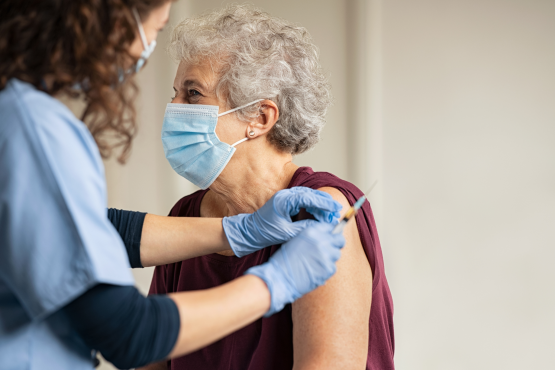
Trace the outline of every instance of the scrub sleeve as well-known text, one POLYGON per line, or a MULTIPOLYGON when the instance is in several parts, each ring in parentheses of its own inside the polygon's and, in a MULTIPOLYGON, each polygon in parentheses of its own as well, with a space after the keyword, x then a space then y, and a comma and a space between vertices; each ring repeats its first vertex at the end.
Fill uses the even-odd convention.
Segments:
POLYGON ((106 189, 103 166, 97 147, 87 128, 61 102, 27 84, 12 78, 0 94, 0 210, 0 369, 35 369, 48 367, 49 361, 54 361, 58 369, 71 369, 90 368, 90 350, 77 340, 58 310, 96 284, 134 285, 124 244, 106 216, 106 189))

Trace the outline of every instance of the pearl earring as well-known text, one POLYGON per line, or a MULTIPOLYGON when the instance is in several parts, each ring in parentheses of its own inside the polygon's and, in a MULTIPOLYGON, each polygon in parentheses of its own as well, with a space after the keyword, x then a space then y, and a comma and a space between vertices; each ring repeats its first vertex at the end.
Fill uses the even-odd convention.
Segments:
POLYGON ((255 132, 251 130, 249 133, 249 137, 250 135, 251 137, 255 135, 255 132))

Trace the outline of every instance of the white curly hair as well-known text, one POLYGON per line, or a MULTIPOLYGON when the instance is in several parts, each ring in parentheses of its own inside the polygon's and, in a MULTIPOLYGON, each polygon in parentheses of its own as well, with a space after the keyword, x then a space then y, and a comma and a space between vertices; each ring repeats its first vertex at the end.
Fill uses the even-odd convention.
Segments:
MULTIPOLYGON (((274 101, 279 108, 280 118, 269 133, 268 140, 279 149, 294 155, 302 153, 313 147, 319 140, 325 121, 326 112, 331 103, 330 85, 319 63, 319 52, 306 29, 270 15, 249 5, 229 5, 218 10, 185 20, 174 28, 168 50, 172 58, 179 63, 191 64, 208 62, 219 67, 219 80, 216 87, 216 96, 225 98, 229 107, 237 107, 262 98, 274 101)), ((260 104, 245 108, 238 112, 239 119, 248 121, 259 114, 260 104)))

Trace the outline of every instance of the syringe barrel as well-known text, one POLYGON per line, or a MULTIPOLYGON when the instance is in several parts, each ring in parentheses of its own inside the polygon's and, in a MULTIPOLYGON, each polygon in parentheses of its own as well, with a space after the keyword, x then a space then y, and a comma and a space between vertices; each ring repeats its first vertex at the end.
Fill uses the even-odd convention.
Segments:
POLYGON ((346 225, 348 221, 348 219, 342 219, 335 227, 332 232, 332 234, 338 234, 342 232, 346 225))

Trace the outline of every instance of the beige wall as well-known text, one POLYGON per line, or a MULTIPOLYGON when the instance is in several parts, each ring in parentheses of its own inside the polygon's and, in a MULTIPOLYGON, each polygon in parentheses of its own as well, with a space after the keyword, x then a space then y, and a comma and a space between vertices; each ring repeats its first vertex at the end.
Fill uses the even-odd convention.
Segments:
POLYGON ((545 369, 554 367, 555 297, 554 293, 555 271, 552 266, 555 256, 555 0, 488 0, 456 1, 434 0, 385 0, 383 14, 384 208, 385 222, 382 229, 391 283, 396 304, 397 360, 400 369, 545 369))
MULTIPOLYGON (((335 99, 322 140, 315 150, 296 159, 296 163, 335 173, 365 189, 377 177, 380 181, 371 198, 377 217, 390 285, 395 300, 396 360, 398 369, 544 369, 553 367, 554 296, 555 224, 555 0, 295 0, 279 1, 250 1, 271 13, 306 26, 321 49, 322 63, 331 78, 335 99)), ((166 214, 176 200, 195 189, 173 172, 165 159, 159 138, 164 109, 172 93, 171 86, 175 67, 163 53, 166 34, 140 78, 142 94, 140 99, 141 127, 129 165, 123 167, 107 163, 110 206, 166 214)), ((173 7, 172 22, 228 2, 182 0, 173 7)), ((147 289, 152 271, 147 269, 134 273, 142 290, 147 289)))

